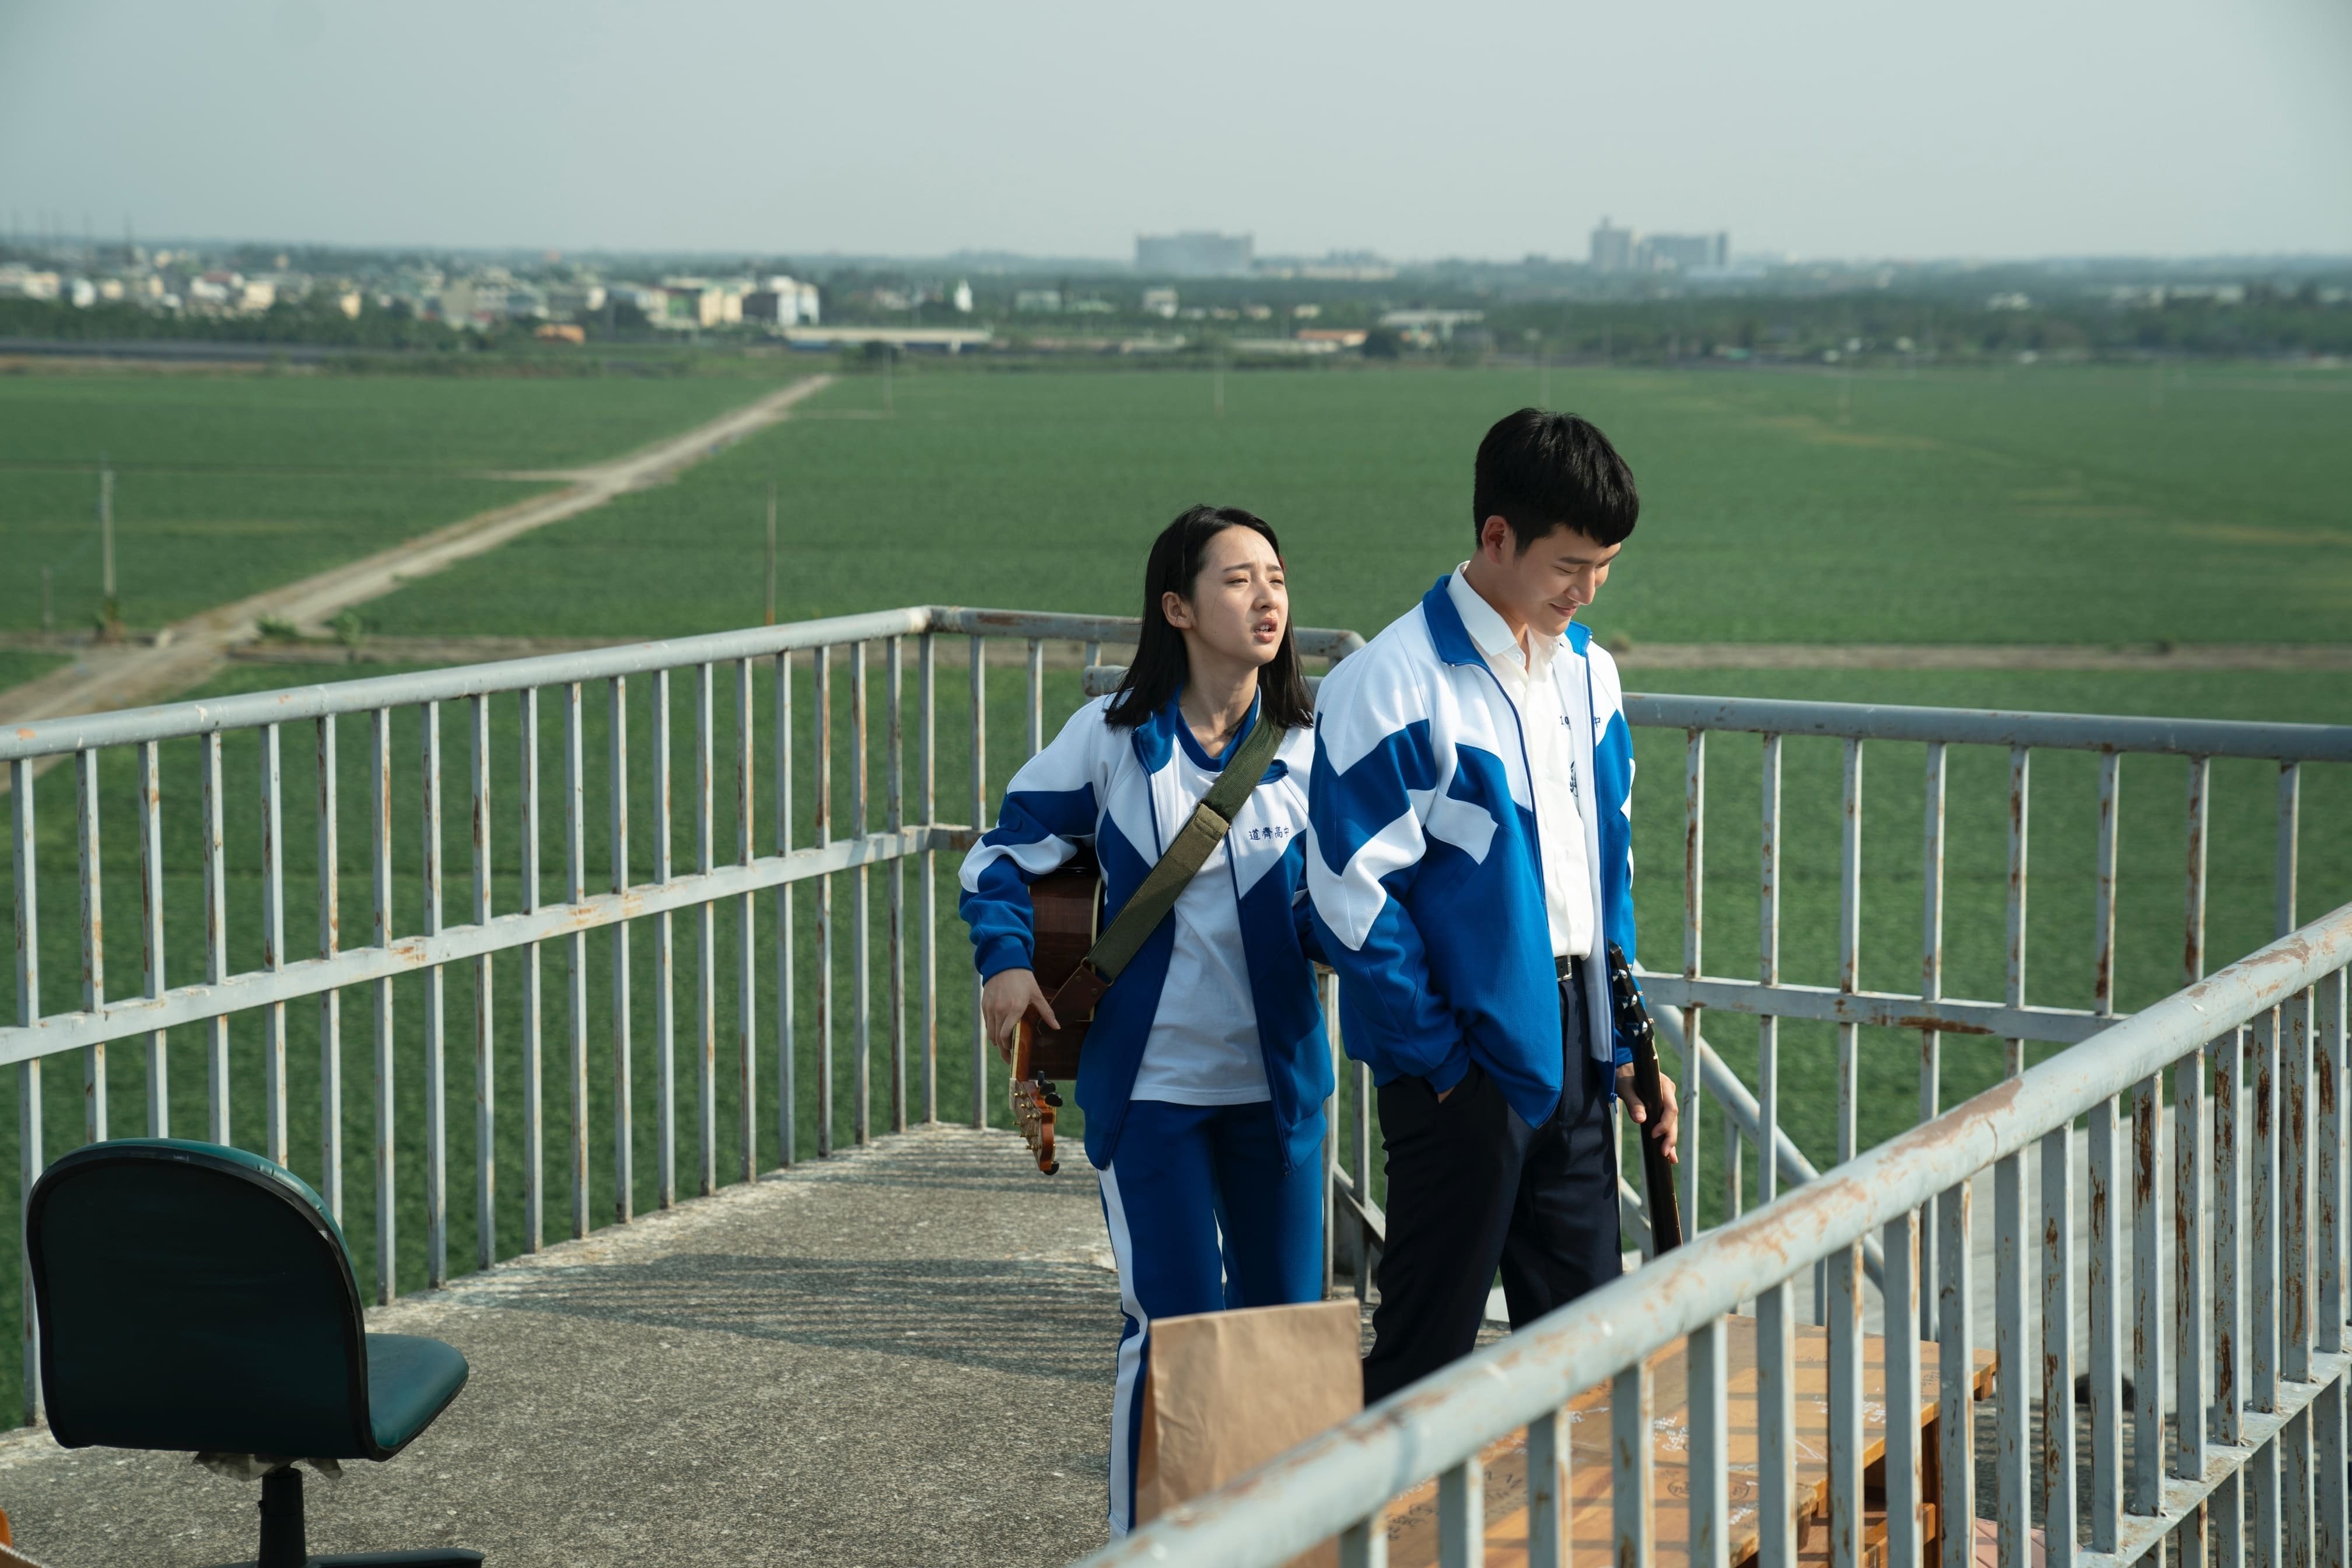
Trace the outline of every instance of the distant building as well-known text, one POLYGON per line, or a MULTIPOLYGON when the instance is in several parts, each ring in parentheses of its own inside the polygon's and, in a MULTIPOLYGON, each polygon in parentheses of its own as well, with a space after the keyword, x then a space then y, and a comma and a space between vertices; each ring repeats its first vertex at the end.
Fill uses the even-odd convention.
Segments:
POLYGON ((1633 229, 1613 226, 1606 216, 1591 232, 1590 245, 1590 266, 1594 272, 1610 273, 1632 270, 1635 264, 1635 252, 1638 237, 1633 229))
POLYGON ((604 309, 607 297, 605 286, 596 283, 551 286, 544 291, 543 298, 548 312, 557 320, 574 320, 593 315, 604 309))
POLYGON ((740 319, 781 328, 815 324, 820 319, 819 290, 814 283, 803 282, 787 276, 772 276, 741 300, 740 319))
POLYGON ((1727 230, 1709 234, 1689 235, 1651 235, 1638 239, 1636 263, 1643 270, 1672 270, 1684 273, 1728 268, 1729 244, 1727 230))
POLYGON ((959 314, 971 314, 974 307, 973 295, 968 280, 959 280, 951 296, 953 307, 959 314))
POLYGON ((675 330, 693 330, 738 324, 743 320, 745 296, 753 291, 747 281, 718 281, 696 278, 672 278, 662 280, 664 309, 652 324, 675 330))
POLYGON ((1014 308, 1017 312, 1045 313, 1059 313, 1064 306, 1061 290, 1055 289, 1017 290, 1014 297, 1014 308))
POLYGON ((1159 287, 1143 289, 1140 307, 1143 313, 1171 320, 1176 317, 1179 308, 1179 290, 1170 287, 1159 287))
POLYGON ((1389 310, 1381 316, 1380 325, 1397 331, 1408 342, 1422 346, 1453 342, 1458 335, 1469 340, 1482 334, 1483 311, 1475 310, 1430 309, 1389 310))
POLYGON ((1136 241, 1135 269, 1143 274, 1181 277, 1211 277, 1244 275, 1251 270, 1254 250, 1253 235, 1229 235, 1208 231, 1187 231, 1169 236, 1138 236, 1136 241))

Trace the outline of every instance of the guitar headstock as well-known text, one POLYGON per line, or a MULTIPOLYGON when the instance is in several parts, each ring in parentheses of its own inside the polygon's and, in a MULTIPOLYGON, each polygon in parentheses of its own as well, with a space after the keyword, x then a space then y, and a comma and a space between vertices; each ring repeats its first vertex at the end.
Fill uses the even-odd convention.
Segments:
POLYGON ((1055 1145, 1055 1115, 1063 1101, 1052 1079, 1038 1076, 1033 1064, 1034 1020, 1024 1018, 1016 1035, 1010 1089, 1011 1108, 1016 1122, 1042 1173, 1052 1175, 1059 1170, 1055 1145))

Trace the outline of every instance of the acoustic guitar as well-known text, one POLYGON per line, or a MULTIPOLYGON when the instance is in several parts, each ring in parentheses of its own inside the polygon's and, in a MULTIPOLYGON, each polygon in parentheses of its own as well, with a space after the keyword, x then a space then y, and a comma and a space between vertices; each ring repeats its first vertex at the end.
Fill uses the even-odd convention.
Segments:
MULTIPOLYGON (((1052 1175, 1059 1169, 1055 1148, 1055 1114, 1063 1103, 1055 1082, 1076 1078, 1082 1045, 1094 1013, 1092 1000, 1081 1000, 1090 988, 1081 986, 1064 996, 1055 1010, 1061 1027, 1049 1029, 1034 1012, 1022 1019, 1015 1036, 1010 1089, 1012 1111, 1041 1173, 1052 1175)), ((1097 940, 1102 881, 1093 858, 1082 852, 1076 859, 1030 883, 1034 937, 1033 967, 1040 990, 1051 998, 1062 994, 1097 940)))

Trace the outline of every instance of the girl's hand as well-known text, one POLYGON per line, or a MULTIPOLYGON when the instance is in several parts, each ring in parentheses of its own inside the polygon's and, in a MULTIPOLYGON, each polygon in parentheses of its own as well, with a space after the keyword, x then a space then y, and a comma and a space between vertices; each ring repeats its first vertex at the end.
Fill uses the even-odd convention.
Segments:
POLYGON ((1034 1010, 1051 1029, 1061 1027, 1032 970, 1018 967, 999 972, 984 984, 981 999, 985 1035, 995 1044, 1002 1059, 1010 1064, 1019 1025, 1034 1010))

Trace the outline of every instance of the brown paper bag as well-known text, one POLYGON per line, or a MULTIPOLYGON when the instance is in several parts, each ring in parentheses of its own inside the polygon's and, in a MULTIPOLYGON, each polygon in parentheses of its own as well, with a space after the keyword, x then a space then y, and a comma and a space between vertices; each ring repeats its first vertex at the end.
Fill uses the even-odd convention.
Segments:
MULTIPOLYGON (((1325 1302, 1224 1311, 1159 1320, 1150 1324, 1150 1371, 1143 1394, 1136 1515, 1139 1524, 1214 1489, 1362 1410, 1359 1306, 1351 1298, 1325 1302)), ((1337 1564, 1336 1543, 1328 1542, 1295 1561, 1297 1564, 1337 1564)))

